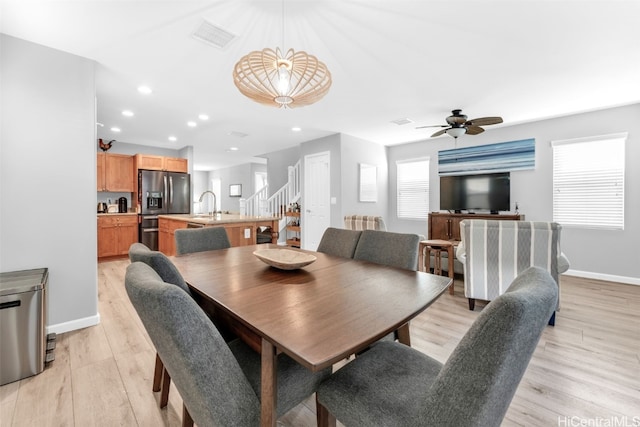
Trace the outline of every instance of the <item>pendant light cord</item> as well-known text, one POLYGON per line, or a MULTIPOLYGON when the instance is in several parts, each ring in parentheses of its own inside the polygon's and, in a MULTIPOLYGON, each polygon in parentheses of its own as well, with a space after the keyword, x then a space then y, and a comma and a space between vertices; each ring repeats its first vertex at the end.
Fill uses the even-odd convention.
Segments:
POLYGON ((283 55, 284 53, 285 47, 284 42, 285 44, 285 27, 284 20, 285 16, 284 5, 284 0, 282 0, 282 17, 281 21, 282 29, 282 45, 283 55))

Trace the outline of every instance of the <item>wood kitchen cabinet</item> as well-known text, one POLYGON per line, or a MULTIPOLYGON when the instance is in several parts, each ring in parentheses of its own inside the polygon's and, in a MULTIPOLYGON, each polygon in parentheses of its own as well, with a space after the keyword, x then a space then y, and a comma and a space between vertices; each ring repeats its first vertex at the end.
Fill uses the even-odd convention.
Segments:
POLYGON ((169 256, 176 255, 175 235, 174 237, 175 230, 183 228, 187 228, 187 222, 172 220, 165 218, 158 218, 158 250, 169 256))
POLYGON ((439 213, 433 213, 428 214, 428 240, 450 240, 461 241, 460 230, 460 222, 465 219, 501 220, 524 220, 524 215, 506 215, 484 214, 461 214, 439 213))
POLYGON ((153 170, 188 173, 188 160, 183 158, 178 158, 159 156, 155 155, 137 154, 136 157, 136 169, 153 170))
POLYGON ((97 191, 122 192, 134 192, 136 186, 134 176, 134 164, 132 156, 117 154, 101 153, 97 153, 97 191))
POLYGON ((138 219, 137 215, 102 215, 97 218, 98 224, 98 258, 106 257, 127 255, 130 245, 138 241, 138 219))

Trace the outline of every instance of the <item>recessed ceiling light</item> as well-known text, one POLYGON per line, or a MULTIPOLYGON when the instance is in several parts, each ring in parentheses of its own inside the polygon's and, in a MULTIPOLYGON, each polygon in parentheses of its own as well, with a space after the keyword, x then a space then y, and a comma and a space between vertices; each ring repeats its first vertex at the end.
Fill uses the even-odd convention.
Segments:
POLYGON ((292 126, 291 131, 296 132, 300 132, 302 129, 299 127, 293 127, 292 126))
POLYGON ((229 147, 229 151, 237 151, 240 149, 237 147, 229 147))
POLYGON ((116 127, 112 127, 109 129, 113 132, 120 132, 121 130, 120 128, 116 127))
POLYGON ((104 124, 99 122, 96 122, 96 125, 102 127, 104 127, 104 124))
POLYGON ((169 136, 168 139, 168 140, 173 142, 177 141, 177 137, 173 136, 169 136))
POLYGON ((201 114, 197 117, 201 120, 205 121, 209 119, 209 116, 205 114, 201 114))
POLYGON ((123 112, 122 110, 122 115, 127 117, 131 117, 135 115, 134 114, 132 111, 128 110, 124 110, 123 112))
POLYGON ((197 123, 193 121, 189 121, 188 123, 187 121, 187 125, 190 127, 196 127, 197 125, 197 123))
POLYGON ((152 93, 152 89, 150 87, 142 85, 137 88, 138 91, 143 94, 150 94, 152 93))

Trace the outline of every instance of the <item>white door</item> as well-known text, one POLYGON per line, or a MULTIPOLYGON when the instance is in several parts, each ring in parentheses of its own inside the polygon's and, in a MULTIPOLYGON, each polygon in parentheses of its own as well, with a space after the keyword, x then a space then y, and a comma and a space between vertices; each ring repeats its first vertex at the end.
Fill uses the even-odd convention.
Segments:
POLYGON ((304 183, 302 211, 302 220, 301 224, 303 233, 302 243, 302 248, 309 250, 316 250, 324 232, 330 225, 330 152, 324 152, 305 156, 304 163, 304 174, 305 178, 304 183))

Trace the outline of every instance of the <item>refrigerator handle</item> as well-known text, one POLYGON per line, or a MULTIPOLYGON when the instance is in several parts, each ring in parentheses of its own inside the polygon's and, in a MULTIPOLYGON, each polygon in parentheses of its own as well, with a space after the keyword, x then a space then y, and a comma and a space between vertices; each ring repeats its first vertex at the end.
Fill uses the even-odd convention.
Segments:
POLYGON ((169 176, 169 202, 170 206, 173 206, 173 181, 172 176, 169 176))
POLYGON ((165 211, 167 209, 169 200, 168 199, 169 193, 168 195, 167 178, 167 174, 163 175, 163 184, 164 192, 163 196, 165 205, 164 207, 165 211))

